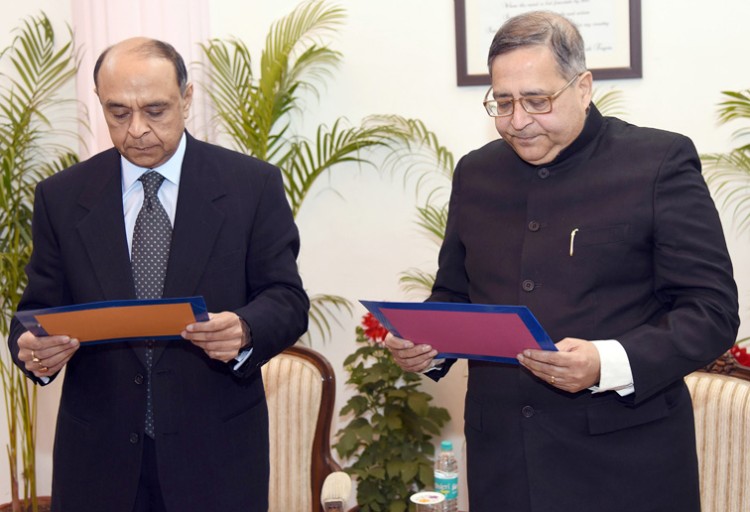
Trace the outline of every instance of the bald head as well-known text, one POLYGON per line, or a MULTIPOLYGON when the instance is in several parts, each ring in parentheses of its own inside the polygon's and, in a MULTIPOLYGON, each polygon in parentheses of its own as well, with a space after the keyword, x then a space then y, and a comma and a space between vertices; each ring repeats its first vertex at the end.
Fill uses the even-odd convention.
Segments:
POLYGON ((124 40, 111 46, 102 52, 98 58, 95 65, 93 75, 95 85, 98 89, 99 83, 99 72, 105 62, 111 59, 114 60, 121 55, 139 55, 145 57, 162 58, 168 60, 174 68, 176 80, 181 93, 184 94, 188 84, 187 71, 183 59, 173 46, 168 43, 154 39, 142 37, 136 37, 124 40))

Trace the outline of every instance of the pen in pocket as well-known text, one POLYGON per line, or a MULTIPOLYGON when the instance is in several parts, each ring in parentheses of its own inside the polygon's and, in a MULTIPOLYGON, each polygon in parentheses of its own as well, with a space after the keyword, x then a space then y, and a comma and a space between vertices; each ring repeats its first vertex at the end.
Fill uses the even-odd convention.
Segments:
POLYGON ((576 228, 571 231, 570 235, 570 239, 569 254, 572 257, 574 254, 574 249, 575 239, 576 235, 579 230, 580 229, 576 228))

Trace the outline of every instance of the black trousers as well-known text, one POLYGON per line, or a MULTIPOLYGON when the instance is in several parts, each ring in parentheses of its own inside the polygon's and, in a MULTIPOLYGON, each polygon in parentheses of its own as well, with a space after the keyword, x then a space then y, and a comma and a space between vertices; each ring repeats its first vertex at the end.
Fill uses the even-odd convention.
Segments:
POLYGON ((156 452, 154 439, 144 434, 143 437, 143 454, 140 479, 136 500, 133 512, 167 512, 163 499, 158 477, 156 452))

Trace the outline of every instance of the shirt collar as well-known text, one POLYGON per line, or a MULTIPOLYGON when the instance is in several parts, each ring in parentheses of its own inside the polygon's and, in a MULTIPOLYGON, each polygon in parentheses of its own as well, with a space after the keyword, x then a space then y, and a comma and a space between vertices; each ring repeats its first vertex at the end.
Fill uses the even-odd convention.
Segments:
MULTIPOLYGON (((164 176, 165 179, 176 185, 179 185, 180 178, 186 147, 186 136, 184 132, 183 133, 177 149, 170 159, 160 166, 154 169, 164 176)), ((151 169, 138 166, 121 156, 122 180, 123 191, 127 191, 141 176, 151 169)))

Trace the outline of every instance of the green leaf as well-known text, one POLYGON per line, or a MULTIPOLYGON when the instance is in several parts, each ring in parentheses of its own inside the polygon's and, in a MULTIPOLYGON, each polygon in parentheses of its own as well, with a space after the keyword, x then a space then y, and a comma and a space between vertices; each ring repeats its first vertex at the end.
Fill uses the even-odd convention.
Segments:
POLYGON ((429 398, 426 394, 422 393, 414 393, 409 396, 407 401, 408 405, 417 415, 422 416, 427 415, 429 408, 429 398))
POLYGON ((410 461, 402 464, 401 479, 406 483, 413 481, 417 476, 419 468, 419 464, 414 461, 410 461))
POLYGON ((378 480, 382 480, 386 477, 386 473, 384 468, 382 467, 372 467, 369 472, 371 476, 378 480))
POLYGON ((353 431, 347 431, 345 430, 338 440, 334 446, 338 453, 342 457, 348 457, 354 452, 358 445, 358 438, 357 434, 353 431))
POLYGON ((421 465, 419 468, 419 474, 418 479, 424 484, 426 488, 432 488, 434 485, 434 470, 432 465, 421 465))
POLYGON ((389 508, 389 512, 403 512, 407 510, 408 506, 407 504, 402 501, 394 501, 390 503, 389 508))
POLYGON ((400 460, 390 460, 386 462, 386 475, 390 478, 400 477, 405 463, 400 460))

